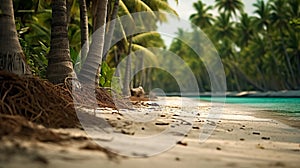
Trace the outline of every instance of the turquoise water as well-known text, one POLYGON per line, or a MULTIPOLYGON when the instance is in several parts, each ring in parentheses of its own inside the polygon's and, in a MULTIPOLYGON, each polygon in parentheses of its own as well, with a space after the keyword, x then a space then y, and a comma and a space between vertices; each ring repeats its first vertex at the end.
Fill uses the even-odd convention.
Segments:
MULTIPOLYGON (((250 106, 256 108, 260 110, 266 110, 278 112, 284 114, 291 116, 296 117, 300 119, 300 98, 264 98, 244 97, 227 97, 225 102, 231 104, 237 104, 250 106)), ((224 100, 224 98, 213 98, 212 101, 219 102, 225 101, 224 100)), ((200 100, 211 101, 211 97, 200 97, 200 100)))

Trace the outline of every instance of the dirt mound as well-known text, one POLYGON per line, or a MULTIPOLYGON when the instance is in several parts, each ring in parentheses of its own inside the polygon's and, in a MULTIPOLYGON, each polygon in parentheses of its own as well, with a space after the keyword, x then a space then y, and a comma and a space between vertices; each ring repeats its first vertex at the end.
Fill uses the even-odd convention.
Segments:
POLYGON ((46 80, 35 77, 27 76, 20 76, 10 73, 4 71, 0 71, 0 114, 17 115, 23 116, 28 120, 46 127, 61 128, 70 128, 79 127, 80 125, 74 106, 74 102, 79 105, 87 105, 94 104, 97 106, 115 108, 114 102, 110 95, 106 90, 99 88, 84 86, 73 94, 71 92, 66 86, 54 85, 46 80), (73 101, 74 98, 77 101, 73 101))

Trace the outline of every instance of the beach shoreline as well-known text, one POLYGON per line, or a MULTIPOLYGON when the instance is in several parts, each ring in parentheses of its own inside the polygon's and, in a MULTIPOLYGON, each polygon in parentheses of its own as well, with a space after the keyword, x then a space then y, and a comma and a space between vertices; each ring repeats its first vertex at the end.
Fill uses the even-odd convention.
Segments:
MULTIPOLYGON (((253 115, 259 118, 273 119, 281 122, 292 127, 300 129, 300 120, 299 116, 295 116, 293 112, 282 110, 285 108, 279 109, 273 109, 268 106, 263 105, 262 107, 259 103, 256 107, 255 105, 248 102, 240 102, 238 103, 234 102, 232 103, 226 103, 229 105, 240 106, 248 110, 253 112, 252 116, 253 115)), ((241 97, 246 99, 250 98, 251 101, 251 99, 255 99, 268 98, 266 99, 275 98, 282 98, 286 100, 292 98, 290 99, 299 98, 294 96, 292 97, 285 96, 271 97, 249 96, 250 97, 241 97)), ((238 96, 237 96, 229 96, 229 98, 242 98, 238 96)), ((210 100, 202 99, 199 100, 205 102, 210 102, 210 100)), ((284 104, 282 105, 288 106, 288 104, 284 104)), ((298 110, 297 113, 299 113, 298 110)))
MULTIPOLYGON (((84 131, 79 129, 54 129, 55 132, 62 132, 74 138, 56 143, 52 142, 49 143, 22 139, 17 137, 13 140, 8 137, 1 137, 0 158, 7 158, 5 159, 0 159, 0 166, 11 167, 109 167, 121 167, 125 168, 134 167, 236 167, 298 167, 300 163, 300 129, 288 126, 279 120, 266 113, 262 115, 259 112, 247 107, 237 105, 225 104, 220 116, 216 118, 210 118, 209 113, 212 108, 209 102, 202 102, 192 99, 184 98, 185 103, 189 103, 196 104, 198 109, 192 127, 183 139, 170 149, 153 156, 126 157, 112 154, 100 147, 97 147, 91 139, 81 137, 88 137, 84 131), (201 130, 207 123, 216 126, 213 132, 205 142, 200 143, 199 136, 201 130)), ((145 124, 136 124, 128 122, 124 115, 118 114, 114 111, 109 109, 105 109, 100 112, 104 118, 114 124, 115 132, 125 133, 129 136, 144 136, 150 134, 155 135, 168 128, 169 124, 154 124, 158 121, 151 121, 145 124)), ((171 123, 179 116, 178 110, 180 107, 179 102, 181 98, 177 97, 171 97, 149 103, 143 103, 142 108, 147 107, 151 109, 154 102, 167 108, 160 112, 158 119, 160 123, 171 123), (168 102, 163 105, 160 102, 168 102)), ((143 153, 143 149, 139 152, 143 153)))
MULTIPOLYGON (((279 98, 300 98, 300 90, 290 90, 272 91, 256 91, 252 90, 254 91, 240 91, 242 92, 235 91, 217 92, 207 92, 193 93, 195 92, 188 93, 184 93, 184 96, 195 97, 209 97, 213 96, 218 97, 250 97, 257 98, 261 97, 262 98, 266 97, 279 98)), ((166 93, 167 96, 174 96, 174 97, 178 96, 182 96, 182 93, 178 92, 169 92, 171 93, 166 93)))

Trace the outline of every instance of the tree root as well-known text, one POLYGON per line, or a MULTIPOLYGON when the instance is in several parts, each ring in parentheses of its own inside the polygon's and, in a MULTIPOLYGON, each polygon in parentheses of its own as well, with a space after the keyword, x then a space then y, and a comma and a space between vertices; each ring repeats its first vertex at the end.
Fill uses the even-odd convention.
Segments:
POLYGON ((77 91, 73 92, 67 87, 59 85, 54 85, 47 81, 36 77, 28 76, 20 76, 4 71, 0 71, 0 114, 19 115, 24 117, 28 120, 46 127, 59 128, 71 128, 80 127, 80 123, 77 117, 75 109, 75 105, 87 105, 91 107, 97 108, 97 106, 103 107, 116 108, 113 100, 108 92, 104 89, 87 86, 82 87, 77 91))

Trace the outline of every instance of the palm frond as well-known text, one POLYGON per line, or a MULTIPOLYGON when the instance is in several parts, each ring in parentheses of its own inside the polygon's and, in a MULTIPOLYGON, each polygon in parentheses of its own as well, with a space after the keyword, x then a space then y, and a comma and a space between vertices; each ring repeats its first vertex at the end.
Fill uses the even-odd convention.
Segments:
POLYGON ((148 61, 155 63, 153 64, 157 64, 158 63, 157 58, 157 57, 150 49, 146 48, 143 46, 136 44, 132 44, 132 48, 134 52, 135 50, 135 54, 137 50, 138 51, 142 52, 145 59, 146 60, 150 60, 148 61))
POLYGON ((150 6, 149 6, 144 2, 141 0, 135 0, 135 2, 137 6, 137 8, 141 8, 139 9, 144 10, 151 13, 152 16, 156 17, 155 13, 153 11, 150 6))
POLYGON ((134 21, 134 20, 129 10, 122 0, 119 1, 119 6, 120 8, 119 9, 124 12, 125 15, 129 17, 132 21, 133 23, 134 21))
MULTIPOLYGON (((177 12, 168 4, 168 2, 161 0, 152 0, 158 8, 160 10, 168 12, 173 14, 177 16, 179 16, 177 12)), ((178 4, 178 0, 176 0, 177 5, 178 4)))
POLYGON ((123 36, 123 40, 124 39, 126 43, 128 43, 127 36, 121 21, 119 16, 118 18, 117 16, 117 20, 120 27, 120 30, 123 36))
POLYGON ((160 37, 160 34, 158 32, 154 31, 150 31, 150 32, 143 33, 133 36, 132 40, 134 44, 135 43, 144 43, 150 40, 152 39, 150 38, 156 38, 160 37))

